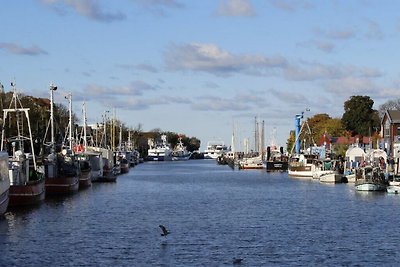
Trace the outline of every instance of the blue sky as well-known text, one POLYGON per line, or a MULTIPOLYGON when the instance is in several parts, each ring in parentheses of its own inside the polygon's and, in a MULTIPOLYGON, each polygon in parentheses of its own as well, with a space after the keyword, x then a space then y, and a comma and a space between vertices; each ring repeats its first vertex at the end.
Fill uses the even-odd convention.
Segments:
POLYGON ((273 128, 279 145, 285 145, 290 130, 294 128, 294 115, 308 108, 307 117, 321 112, 339 118, 343 112, 343 103, 353 95, 369 95, 375 102, 375 109, 388 100, 400 98, 399 52, 400 38, 400 1, 338 0, 313 1, 301 0, 192 0, 9 0, 3 2, 0 11, 0 81, 8 92, 10 82, 15 81, 20 92, 40 97, 49 97, 49 83, 59 86, 54 101, 67 105, 64 96, 72 92, 75 113, 80 117, 82 101, 86 101, 89 124, 99 122, 104 111, 116 109, 116 117, 132 128, 140 124, 145 132, 156 128, 198 137, 202 142, 203 150, 207 141, 220 139, 229 145, 234 127, 238 140, 254 136, 254 117, 265 121, 267 144, 273 128))

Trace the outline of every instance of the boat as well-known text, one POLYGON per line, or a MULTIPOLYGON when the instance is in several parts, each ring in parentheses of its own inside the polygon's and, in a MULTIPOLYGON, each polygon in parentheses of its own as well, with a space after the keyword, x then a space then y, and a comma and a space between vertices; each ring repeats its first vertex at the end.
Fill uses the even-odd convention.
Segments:
POLYGON ((79 166, 79 189, 82 189, 90 187, 92 185, 92 181, 91 176, 92 169, 89 158, 84 154, 78 154, 77 157, 78 162, 79 166))
POLYGON ((204 159, 212 159, 216 160, 218 157, 219 156, 229 151, 227 147, 224 143, 223 141, 209 141, 207 144, 207 146, 203 153, 204 155, 204 159))
POLYGON ((165 135, 161 135, 161 142, 156 142, 155 144, 154 140, 150 139, 148 140, 148 144, 150 148, 148 150, 147 160, 150 161, 168 161, 172 160, 172 150, 169 145, 167 141, 167 136, 165 135))
POLYGON ((178 139, 178 142, 176 146, 172 152, 172 160, 174 161, 178 161, 187 160, 191 157, 192 153, 187 150, 186 146, 183 145, 182 139, 180 136, 178 139))
POLYGON ((322 174, 319 178, 319 181, 322 183, 341 183, 342 181, 343 176, 339 173, 336 171, 330 171, 332 172, 322 174))
POLYGON ((400 194, 400 177, 399 175, 395 175, 392 181, 389 181, 389 184, 386 189, 388 193, 393 194, 400 194))
POLYGON ((269 146, 267 147, 266 156, 266 162, 265 160, 266 165, 266 169, 268 172, 271 171, 287 171, 288 169, 288 158, 283 152, 283 147, 280 147, 280 149, 277 149, 277 147, 273 145, 274 146, 269 146))
POLYGON ((128 160, 121 154, 119 154, 117 160, 120 167, 120 173, 122 174, 127 173, 129 172, 130 164, 128 160))
POLYGON ((385 180, 385 178, 384 171, 379 167, 374 167, 371 165, 367 165, 367 166, 359 168, 356 172, 355 189, 358 191, 382 191, 386 190, 387 184, 385 180))
POLYGON ((11 83, 13 89, 13 93, 8 110, 3 108, 3 118, 2 133, 1 150, 5 149, 2 145, 7 144, 6 148, 9 153, 8 166, 10 184, 9 191, 9 207, 13 207, 38 204, 44 200, 45 196, 45 182, 44 175, 38 172, 35 156, 29 117, 29 108, 23 108, 16 89, 15 83, 11 83), (11 121, 15 123, 15 129, 8 129, 8 134, 14 130, 16 134, 9 137, 5 135, 5 129, 11 125, 11 121), (29 135, 25 136, 23 130, 26 122, 29 135), (25 148, 30 147, 29 153, 25 153, 25 148))
POLYGON ((56 152, 56 149, 54 135, 54 127, 53 94, 57 87, 53 85, 50 85, 50 125, 51 133, 50 152, 44 161, 44 165, 45 185, 46 195, 63 195, 77 192, 79 188, 79 173, 78 166, 75 159, 73 151, 70 149, 64 149, 60 152, 56 152))
POLYGON ((9 192, 10 184, 8 168, 8 154, 5 152, 1 151, 0 154, 0 216, 4 214, 6 211, 8 207, 9 201, 9 192))
POLYGON ((315 170, 315 166, 314 162, 317 158, 317 155, 311 154, 295 154, 297 155, 292 155, 289 159, 288 171, 288 175, 292 177, 299 178, 312 178, 315 170))
POLYGON ((251 157, 246 157, 240 160, 239 161, 239 169, 263 169, 265 168, 265 164, 263 160, 261 155, 257 156, 251 157))

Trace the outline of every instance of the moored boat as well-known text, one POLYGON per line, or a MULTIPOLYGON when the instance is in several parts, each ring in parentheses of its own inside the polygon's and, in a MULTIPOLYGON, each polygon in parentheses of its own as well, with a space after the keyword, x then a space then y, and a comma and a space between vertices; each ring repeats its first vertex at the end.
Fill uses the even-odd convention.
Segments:
POLYGON ((283 152, 283 148, 278 149, 274 146, 269 146, 267 147, 266 158, 266 167, 267 171, 287 171, 288 169, 288 158, 283 152))
POLYGON ((368 165, 357 170, 356 175, 355 185, 355 189, 358 191, 382 191, 386 190, 387 184, 385 180, 384 172, 378 167, 374 167, 370 165, 368 165))
POLYGON ((186 146, 183 145, 182 139, 180 136, 178 139, 178 143, 172 152, 172 160, 174 161, 178 161, 187 160, 191 157, 192 153, 187 150, 186 146))
POLYGON ((49 155, 45 158, 44 163, 45 187, 46 191, 46 195, 59 195, 70 194, 78 191, 79 187, 78 167, 75 160, 73 155, 72 150, 64 149, 60 153, 56 153, 55 141, 54 134, 54 129, 53 92, 58 89, 55 85, 50 85, 50 118, 51 134, 50 151, 49 155))
POLYGON ((150 161, 168 161, 172 160, 172 150, 169 145, 167 141, 167 136, 162 134, 161 139, 161 143, 159 142, 154 143, 154 140, 149 139, 148 142, 149 147, 148 151, 147 160, 150 161))
POLYGON ((207 146, 203 153, 204 155, 204 159, 216 159, 223 154, 229 151, 227 147, 224 143, 223 141, 209 141, 207 144, 207 146))
POLYGON ((3 145, 6 144, 7 151, 9 151, 10 156, 8 159, 8 168, 10 184, 9 191, 9 207, 38 204, 45 199, 45 183, 43 174, 38 172, 36 163, 32 136, 29 117, 29 108, 23 108, 16 89, 15 83, 12 83, 13 93, 11 101, 8 109, 3 109, 3 116, 2 135, 1 150, 4 150, 3 145), (25 136, 22 125, 27 125, 29 135, 25 136), (9 137, 5 135, 6 131, 10 135, 15 132, 15 136, 9 137), (10 128, 11 122, 15 123, 15 128, 10 128), (29 153, 25 153, 25 148, 30 147, 29 153), (11 117, 12 113, 15 116, 11 117))
POLYGON ((6 212, 9 202, 9 193, 10 183, 8 169, 8 157, 7 153, 3 152, 0 152, 0 216, 4 214, 6 212))
POLYGON ((265 167, 265 165, 262 159, 262 158, 261 154, 260 156, 250 157, 246 157, 240 160, 239 161, 239 169, 264 169, 265 167))

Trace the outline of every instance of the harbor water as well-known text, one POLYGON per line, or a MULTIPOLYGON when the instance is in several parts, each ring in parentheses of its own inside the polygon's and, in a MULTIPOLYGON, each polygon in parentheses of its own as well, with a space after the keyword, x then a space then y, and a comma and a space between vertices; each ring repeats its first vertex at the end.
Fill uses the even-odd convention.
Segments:
POLYGON ((67 197, 47 199, 38 207, 8 211, 0 221, 0 266, 232 266, 234 258, 244 258, 239 266, 392 266, 400 263, 400 234, 399 228, 400 196, 383 193, 356 192, 353 184, 326 185, 315 181, 289 178, 287 173, 268 173, 264 170, 233 170, 226 166, 220 166, 211 160, 192 160, 184 162, 148 162, 132 168, 129 173, 119 176, 116 183, 95 184, 90 188, 67 197), (165 225, 171 233, 165 237, 161 236, 160 224, 165 225))

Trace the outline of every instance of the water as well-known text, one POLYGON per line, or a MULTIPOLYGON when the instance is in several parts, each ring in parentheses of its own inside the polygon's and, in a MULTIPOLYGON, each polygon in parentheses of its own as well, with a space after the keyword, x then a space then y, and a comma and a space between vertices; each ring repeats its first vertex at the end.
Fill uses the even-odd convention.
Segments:
POLYGON ((38 207, 8 212, 0 222, 0 266, 231 266, 233 257, 243 258, 241 266, 361 266, 396 265, 400 260, 398 223, 400 211, 400 196, 381 193, 363 193, 355 192, 352 184, 325 185, 315 181, 305 181, 289 178, 286 173, 267 173, 263 171, 233 171, 229 167, 216 165, 215 161, 199 160, 184 162, 145 163, 131 169, 130 173, 119 176, 116 184, 95 184, 89 189, 68 197, 48 200, 38 207), (165 238, 161 236, 160 224, 165 225, 172 233, 165 238))

